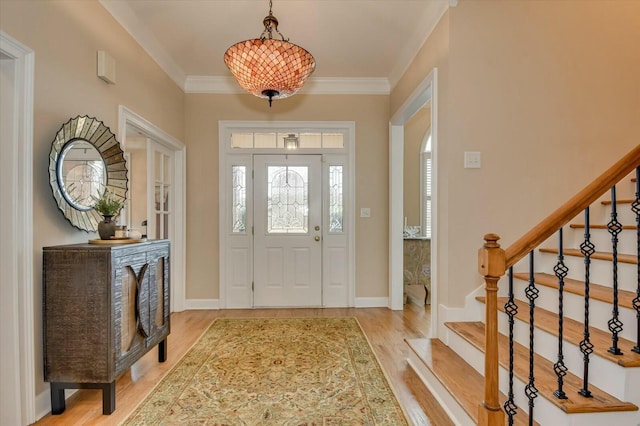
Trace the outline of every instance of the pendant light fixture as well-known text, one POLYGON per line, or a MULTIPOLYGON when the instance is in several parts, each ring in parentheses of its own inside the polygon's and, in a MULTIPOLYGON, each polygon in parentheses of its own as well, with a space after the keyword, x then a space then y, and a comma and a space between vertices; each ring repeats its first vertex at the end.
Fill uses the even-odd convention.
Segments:
POLYGON ((298 149, 299 145, 299 138, 294 134, 289 133, 287 137, 284 137, 284 145, 285 149, 289 150, 293 150, 298 149))
POLYGON ((272 13, 272 1, 269 0, 269 14, 263 20, 264 30, 259 38, 247 40, 234 44, 225 52, 224 61, 242 88, 255 96, 268 99, 270 107, 273 99, 279 99, 288 97, 296 93, 304 84, 306 80, 315 68, 315 61, 312 55, 301 47, 289 42, 278 30, 278 20, 272 13), (273 39, 274 31, 281 39, 273 39))

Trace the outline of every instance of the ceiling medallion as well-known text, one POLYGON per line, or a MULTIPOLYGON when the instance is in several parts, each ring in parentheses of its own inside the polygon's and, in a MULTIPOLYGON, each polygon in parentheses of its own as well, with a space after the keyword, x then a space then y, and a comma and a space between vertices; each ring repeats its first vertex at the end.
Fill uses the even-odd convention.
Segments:
POLYGON ((288 41, 278 30, 278 21, 272 13, 272 1, 269 0, 269 14, 263 19, 264 29, 260 38, 242 41, 233 45, 225 52, 224 61, 242 88, 253 95, 269 100, 270 107, 273 99, 282 99, 293 95, 303 86, 306 80, 315 68, 315 61, 312 55, 303 48, 288 41), (273 39, 273 31, 279 36, 281 40, 273 39))

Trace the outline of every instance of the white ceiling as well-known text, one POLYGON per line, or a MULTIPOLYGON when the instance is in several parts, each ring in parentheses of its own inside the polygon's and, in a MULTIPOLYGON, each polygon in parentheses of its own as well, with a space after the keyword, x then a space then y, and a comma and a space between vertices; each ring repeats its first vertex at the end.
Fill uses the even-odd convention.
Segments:
MULTIPOLYGON (((279 21, 279 30, 290 41, 303 47, 315 57, 316 69, 310 80, 310 85, 323 92, 320 86, 325 85, 324 93, 344 91, 346 87, 360 87, 360 92, 387 93, 393 87, 450 4, 454 5, 456 0, 273 0, 273 14, 279 21)), ((145 49, 179 86, 189 92, 228 92, 237 88, 223 61, 223 55, 227 48, 236 42, 259 37, 264 28, 262 21, 269 11, 269 0, 99 0, 115 18, 145 49)))

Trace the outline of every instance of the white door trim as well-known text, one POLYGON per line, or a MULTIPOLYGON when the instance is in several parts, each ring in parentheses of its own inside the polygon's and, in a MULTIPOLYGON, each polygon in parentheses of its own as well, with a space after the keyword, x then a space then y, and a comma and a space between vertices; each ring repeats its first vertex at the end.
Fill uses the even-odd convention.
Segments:
POLYGON ((171 243, 171 276, 170 283, 171 305, 170 309, 173 313, 185 310, 186 282, 186 151, 186 146, 181 142, 138 114, 125 106, 119 105, 119 114, 118 136, 124 150, 126 150, 126 138, 127 130, 135 129, 140 133, 158 143, 174 153, 174 188, 175 192, 174 201, 173 227, 174 233, 171 243))
POLYGON ((334 122, 330 121, 268 121, 241 121, 221 120, 218 127, 219 157, 219 273, 219 307, 223 309, 228 308, 237 308, 241 306, 231 306, 228 302, 228 298, 231 291, 227 288, 230 270, 228 263, 227 249, 232 247, 231 240, 232 236, 225 232, 231 220, 229 215, 228 206, 230 195, 228 194, 230 163, 231 158, 250 157, 254 154, 291 154, 291 151, 274 149, 232 149, 229 143, 229 136, 231 131, 244 129, 248 131, 282 129, 295 130, 316 130, 341 129, 348 136, 344 149, 306 149, 295 154, 337 154, 345 156, 347 169, 346 178, 346 191, 349 195, 345 200, 345 224, 347 239, 347 270, 348 306, 353 307, 356 301, 355 264, 355 148, 356 139, 355 128, 355 122, 349 121, 334 122))
POLYGON ((34 321, 34 275, 33 228, 33 112, 34 68, 35 56, 34 51, 0 30, 0 54, 12 60, 15 70, 13 113, 14 135, 11 139, 15 174, 15 180, 11 182, 7 192, 11 194, 11 199, 3 201, 13 205, 12 217, 8 219, 14 230, 14 256, 9 263, 11 270, 2 272, 6 279, 10 279, 17 298, 18 308, 14 320, 18 327, 18 331, 13 342, 3 342, 3 348, 16 348, 19 352, 20 365, 15 366, 18 374, 8 386, 12 387, 19 396, 20 404, 17 408, 21 419, 20 424, 30 424, 36 421, 35 371, 36 367, 34 345, 35 340, 34 321))
POLYGON ((438 232, 439 228, 438 213, 438 133, 437 68, 433 68, 402 105, 390 120, 389 211, 389 307, 394 310, 403 310, 403 201, 404 125, 425 103, 431 100, 432 169, 432 224, 431 247, 431 327, 432 337, 438 337, 438 253, 438 232))

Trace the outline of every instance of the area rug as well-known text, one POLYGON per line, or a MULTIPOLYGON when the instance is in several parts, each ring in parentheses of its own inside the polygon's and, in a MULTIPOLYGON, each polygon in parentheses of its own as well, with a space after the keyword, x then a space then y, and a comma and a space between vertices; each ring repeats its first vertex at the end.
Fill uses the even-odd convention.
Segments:
POLYGON ((356 318, 342 318, 322 318, 216 319, 205 333, 123 424, 128 425, 351 425, 408 425, 405 416, 356 318))

